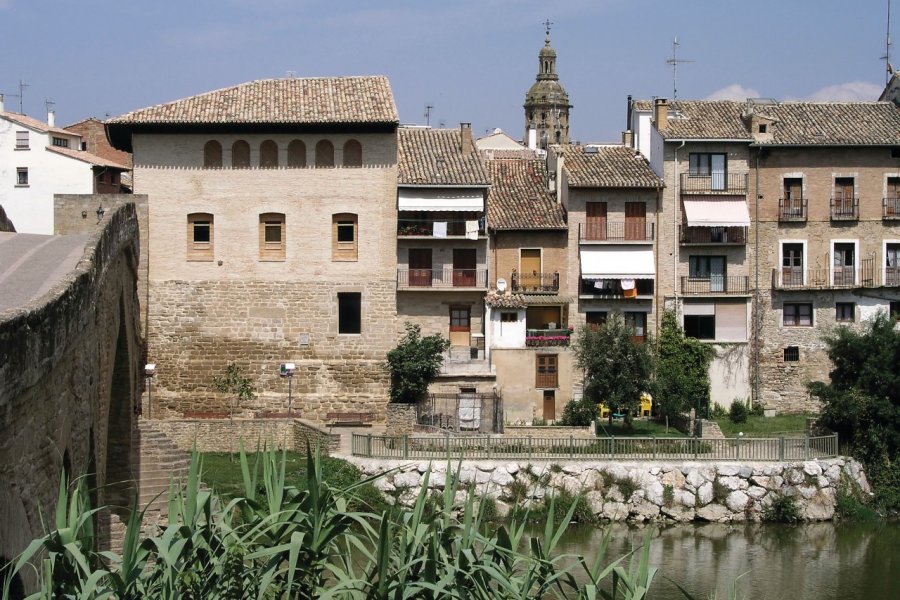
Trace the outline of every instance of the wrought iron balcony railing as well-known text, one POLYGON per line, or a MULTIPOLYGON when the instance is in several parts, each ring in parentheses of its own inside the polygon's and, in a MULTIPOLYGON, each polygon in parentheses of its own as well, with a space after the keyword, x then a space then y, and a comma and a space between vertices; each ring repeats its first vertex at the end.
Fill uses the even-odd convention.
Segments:
POLYGON ((807 220, 807 198, 779 198, 779 205, 778 220, 782 222, 803 221, 807 220))
POLYGON ((859 216, 859 197, 841 198, 831 198, 830 208, 831 220, 858 220, 859 216))
POLYGON ((746 245, 747 241, 748 231, 748 227, 710 227, 680 226, 679 231, 680 244, 685 245, 746 245))
POLYGON ((681 276, 681 292, 684 294, 708 294, 712 295, 725 294, 746 294, 750 292, 748 276, 722 276, 712 275, 708 277, 699 277, 681 276))
POLYGON ((619 222, 600 220, 579 224, 579 241, 584 242, 653 242, 655 238, 655 223, 643 220, 619 222))
POLYGON ((728 173, 698 174, 682 173, 680 179, 682 195, 704 194, 719 195, 745 195, 747 191, 747 173, 728 173))
POLYGON ((557 293, 559 290, 559 285, 560 277, 558 272, 550 273, 520 273, 514 270, 510 277, 510 286, 512 292, 523 293, 557 293))
POLYGON ((457 269, 447 268, 445 269, 397 269, 397 284, 399 289, 412 289, 435 288, 441 289, 454 288, 466 288, 487 289, 488 274, 486 269, 457 269))
POLYGON ((840 288, 883 287, 900 287, 900 267, 885 267, 883 276, 880 268, 876 268, 875 259, 862 259, 858 268, 854 266, 842 266, 806 268, 802 267, 783 267, 779 269, 773 269, 772 289, 789 290, 840 288))
POLYGON ((900 198, 895 198, 887 197, 883 199, 883 219, 888 220, 900 220, 900 198))

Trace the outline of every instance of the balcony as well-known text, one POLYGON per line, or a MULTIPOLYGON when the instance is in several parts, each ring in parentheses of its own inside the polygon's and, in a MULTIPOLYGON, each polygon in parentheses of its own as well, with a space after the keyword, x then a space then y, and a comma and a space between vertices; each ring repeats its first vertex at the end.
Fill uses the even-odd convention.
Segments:
POLYGON ((747 245, 748 227, 702 227, 680 226, 679 231, 680 245, 711 245, 715 246, 726 245, 747 245))
POLYGON ((432 289, 443 290, 452 289, 483 290, 487 289, 488 274, 487 269, 397 269, 397 283, 398 289, 409 290, 425 290, 432 289))
POLYGON ((526 329, 526 347, 569 346, 570 338, 572 332, 568 329, 526 329))
POLYGON ((559 289, 559 273, 519 273, 514 270, 510 277, 510 283, 511 291, 515 293, 558 293, 559 289))
POLYGON ((397 237, 402 238, 450 238, 465 239, 467 223, 477 223, 477 234, 479 238, 486 237, 485 218, 475 216, 470 219, 461 219, 457 216, 453 219, 436 217, 428 219, 414 218, 399 218, 397 224, 397 237), (441 227, 447 227, 442 232, 441 227))
POLYGON ((839 266, 827 268, 784 267, 780 269, 773 269, 772 278, 772 288, 785 291, 796 290, 842 288, 888 287, 900 287, 900 267, 886 267, 883 276, 881 270, 876 268, 874 259, 865 259, 860 261, 860 265, 858 269, 854 266, 839 266))
POLYGON ((581 279, 579 295, 583 298, 604 299, 610 300, 642 298, 652 298, 654 293, 654 279, 635 279, 634 295, 626 295, 626 291, 621 288, 620 280, 616 279, 581 279))
POLYGON ((704 175, 696 175, 682 172, 680 180, 682 195, 693 195, 697 194, 712 195, 747 195, 747 173, 723 173, 704 175))
POLYGON ((706 278, 683 276, 681 278, 681 293, 687 295, 717 295, 748 294, 750 290, 748 276, 716 276, 714 275, 706 278))
POLYGON ((883 220, 900 220, 900 198, 883 198, 883 220))
POLYGON ((584 223, 579 223, 579 242, 584 243, 594 242, 599 243, 652 243, 655 238, 655 224, 642 219, 637 221, 615 222, 604 221, 584 223))
POLYGON ((851 221, 859 219, 859 200, 857 196, 850 198, 832 198, 830 204, 830 219, 836 221, 851 221))
POLYGON ((779 203, 778 220, 781 222, 803 222, 807 220, 807 198, 780 198, 779 203))

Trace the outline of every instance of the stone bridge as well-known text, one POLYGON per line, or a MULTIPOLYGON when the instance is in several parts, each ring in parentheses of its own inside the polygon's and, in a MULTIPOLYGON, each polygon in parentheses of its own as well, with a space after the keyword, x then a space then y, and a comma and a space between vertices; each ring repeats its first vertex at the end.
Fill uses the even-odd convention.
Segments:
MULTIPOLYGON (((108 212, 102 223, 83 236, 30 236, 26 234, 0 233, 0 566, 20 553, 32 539, 43 534, 42 522, 52 521, 62 472, 69 478, 86 474, 94 505, 130 506, 136 475, 139 471, 137 445, 133 442, 142 381, 142 348, 137 290, 139 255, 138 218, 133 204, 126 204, 108 212)), ((108 513, 99 516, 100 546, 107 546, 110 524, 118 519, 108 513)))

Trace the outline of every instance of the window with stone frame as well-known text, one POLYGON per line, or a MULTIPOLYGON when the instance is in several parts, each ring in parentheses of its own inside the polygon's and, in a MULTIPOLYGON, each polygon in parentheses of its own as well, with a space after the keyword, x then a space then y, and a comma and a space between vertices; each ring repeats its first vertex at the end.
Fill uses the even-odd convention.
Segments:
POLYGON ((214 236, 214 219, 212 214, 206 213, 192 213, 187 215, 187 261, 213 261, 214 236))
POLYGON ((259 215, 259 261, 284 261, 286 256, 286 240, 285 215, 281 213, 264 213, 259 215))
POLYGON ((344 144, 343 151, 343 167, 362 167, 362 148, 360 142, 354 139, 350 139, 344 144))
POLYGON ((334 145, 328 140, 321 140, 316 144, 315 151, 315 167, 334 167, 334 145))
POLYGON ((358 261, 358 215, 351 213, 337 213, 332 216, 332 261, 358 261))
POLYGON ((812 303, 786 303, 783 304, 783 326, 788 327, 804 327, 813 325, 813 316, 812 303))
POLYGON ((783 349, 783 362, 799 362, 800 358, 800 352, 798 346, 788 346, 783 349))
POLYGON ((855 322, 855 317, 856 303, 852 302, 836 302, 835 307, 835 320, 838 322, 855 322))
POLYGON ((502 311, 500 320, 504 323, 518 323, 518 313, 511 311, 502 311))
POLYGON ((204 146, 204 168, 221 168, 223 165, 223 152, 221 143, 215 140, 208 140, 204 146))
POLYGON ((337 294, 338 300, 338 334, 361 334, 361 293, 357 292, 340 292, 337 294))

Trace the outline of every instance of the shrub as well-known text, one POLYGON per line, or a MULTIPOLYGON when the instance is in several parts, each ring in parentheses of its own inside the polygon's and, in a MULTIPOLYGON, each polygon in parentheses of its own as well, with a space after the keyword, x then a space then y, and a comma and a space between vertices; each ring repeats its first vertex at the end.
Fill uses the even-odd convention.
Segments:
POLYGON ((392 402, 403 403, 416 403, 426 394, 429 384, 439 375, 443 360, 442 353, 449 348, 450 342, 438 334, 422 337, 420 326, 411 324, 405 323, 406 333, 397 346, 388 352, 386 364, 390 375, 390 398, 392 402))
POLYGON ((761 402, 757 402, 752 405, 751 411, 750 411, 752 415, 759 417, 763 417, 765 414, 764 406, 761 402))
POLYGON ((583 427, 588 426, 598 417, 598 405, 594 402, 584 397, 580 398, 582 399, 569 401, 564 408, 562 416, 559 421, 559 424, 565 426, 574 426, 583 427))
POLYGON ((491 496, 482 496, 478 502, 478 514, 481 522, 492 522, 500 520, 496 501, 491 496))
POLYGON ((849 520, 860 521, 868 521, 877 520, 878 514, 868 504, 868 500, 857 483, 842 473, 837 488, 835 510, 836 515, 840 518, 849 520))
POLYGON ((724 504, 727 498, 731 491, 728 487, 721 483, 718 478, 713 481, 713 502, 720 504, 724 504))
POLYGON ((747 405, 741 400, 735 398, 731 404, 729 412, 729 420, 734 423, 743 423, 747 421, 748 415, 747 405))
POLYGON ((726 411, 724 407, 720 404, 716 404, 712 406, 710 413, 710 418, 715 419, 720 419, 726 417, 726 411))
POLYGON ((674 502, 674 486, 666 484, 663 488, 663 502, 666 507, 671 507, 674 502))
POLYGON ((506 502, 513 505, 517 505, 519 504, 528 497, 528 484, 516 478, 506 486, 506 489, 501 499, 506 502))
POLYGON ((616 484, 616 477, 609 471, 604 470, 600 472, 600 477, 603 483, 603 487, 608 490, 611 486, 616 484))
POLYGON ((773 495, 771 504, 763 510, 762 517, 764 521, 782 523, 797 523, 803 520, 798 506, 795 497, 781 494, 782 495, 773 495))
POLYGON ((628 501, 631 497, 640 487, 634 479, 630 477, 616 478, 616 484, 625 501, 628 501))

